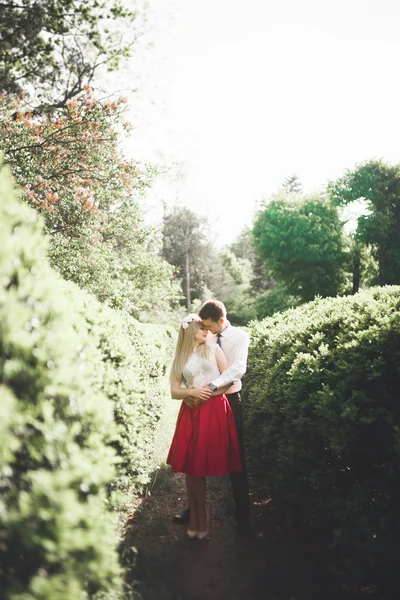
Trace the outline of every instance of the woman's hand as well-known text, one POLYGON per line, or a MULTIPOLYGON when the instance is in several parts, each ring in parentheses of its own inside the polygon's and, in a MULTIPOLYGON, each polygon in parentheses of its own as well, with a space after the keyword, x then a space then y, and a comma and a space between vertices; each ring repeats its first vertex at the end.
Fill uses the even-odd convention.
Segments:
POLYGON ((190 395, 184 399, 185 404, 191 408, 195 406, 196 407, 207 401, 211 397, 212 393, 210 389, 207 387, 205 388, 198 388, 190 389, 190 395))
POLYGON ((181 381, 176 380, 171 383, 171 398, 179 400, 183 400, 188 407, 198 406, 209 399, 212 393, 208 386, 204 388, 193 388, 181 387, 181 381))

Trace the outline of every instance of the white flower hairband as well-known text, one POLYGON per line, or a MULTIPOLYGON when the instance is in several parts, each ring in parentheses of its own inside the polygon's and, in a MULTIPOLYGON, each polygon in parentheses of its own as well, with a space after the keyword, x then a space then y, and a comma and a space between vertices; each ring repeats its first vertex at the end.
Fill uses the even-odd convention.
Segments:
POLYGON ((195 320, 198 320, 199 318, 197 314, 192 313, 187 316, 184 319, 182 323, 182 327, 185 331, 189 326, 189 324, 195 320))

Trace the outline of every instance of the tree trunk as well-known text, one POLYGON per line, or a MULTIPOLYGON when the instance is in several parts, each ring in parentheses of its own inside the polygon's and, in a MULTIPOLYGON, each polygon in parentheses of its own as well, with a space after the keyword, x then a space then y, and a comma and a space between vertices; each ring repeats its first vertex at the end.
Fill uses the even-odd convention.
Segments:
POLYGON ((356 294, 359 290, 360 281, 361 265, 361 254, 360 247, 356 246, 354 250, 353 259, 353 267, 352 290, 352 294, 356 294))
POLYGON ((378 255, 379 277, 379 285, 383 286, 388 284, 386 273, 386 249, 385 249, 380 246, 379 248, 378 246, 378 255))
POLYGON ((186 248, 185 255, 185 275, 186 289, 186 293, 187 311, 190 312, 191 306, 191 300, 190 279, 190 265, 188 248, 186 248))
MULTIPOLYGON (((378 266, 379 272, 378 277, 379 285, 383 286, 388 284, 388 281, 386 279, 387 274, 386 273, 387 253, 386 249, 387 243, 386 236, 384 232, 380 231, 378 236, 377 243, 377 250, 378 266)), ((383 199, 377 202, 376 209, 376 216, 379 224, 380 219, 384 220, 385 212, 385 204, 383 199)))

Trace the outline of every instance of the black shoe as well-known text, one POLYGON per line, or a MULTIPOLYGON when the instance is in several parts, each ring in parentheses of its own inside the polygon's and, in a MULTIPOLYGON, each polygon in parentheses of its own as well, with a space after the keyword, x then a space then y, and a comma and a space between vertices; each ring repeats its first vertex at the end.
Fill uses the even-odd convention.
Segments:
POLYGON ((250 523, 248 519, 242 519, 244 520, 239 520, 238 519, 236 528, 239 536, 241 537, 248 538, 252 537, 252 529, 250 523))
POLYGON ((190 509, 186 508, 182 513, 177 515, 173 516, 172 521, 175 524, 182 525, 186 525, 189 523, 190 513, 190 509))

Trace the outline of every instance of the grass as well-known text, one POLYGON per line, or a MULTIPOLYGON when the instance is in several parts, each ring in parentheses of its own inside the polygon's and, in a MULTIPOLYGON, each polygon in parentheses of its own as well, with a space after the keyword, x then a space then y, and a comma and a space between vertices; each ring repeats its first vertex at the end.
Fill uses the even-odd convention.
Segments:
POLYGON ((181 401, 173 400, 165 394, 165 404, 163 414, 158 424, 154 441, 154 453, 153 468, 164 465, 166 460, 169 448, 173 436, 177 415, 180 407, 181 401))

